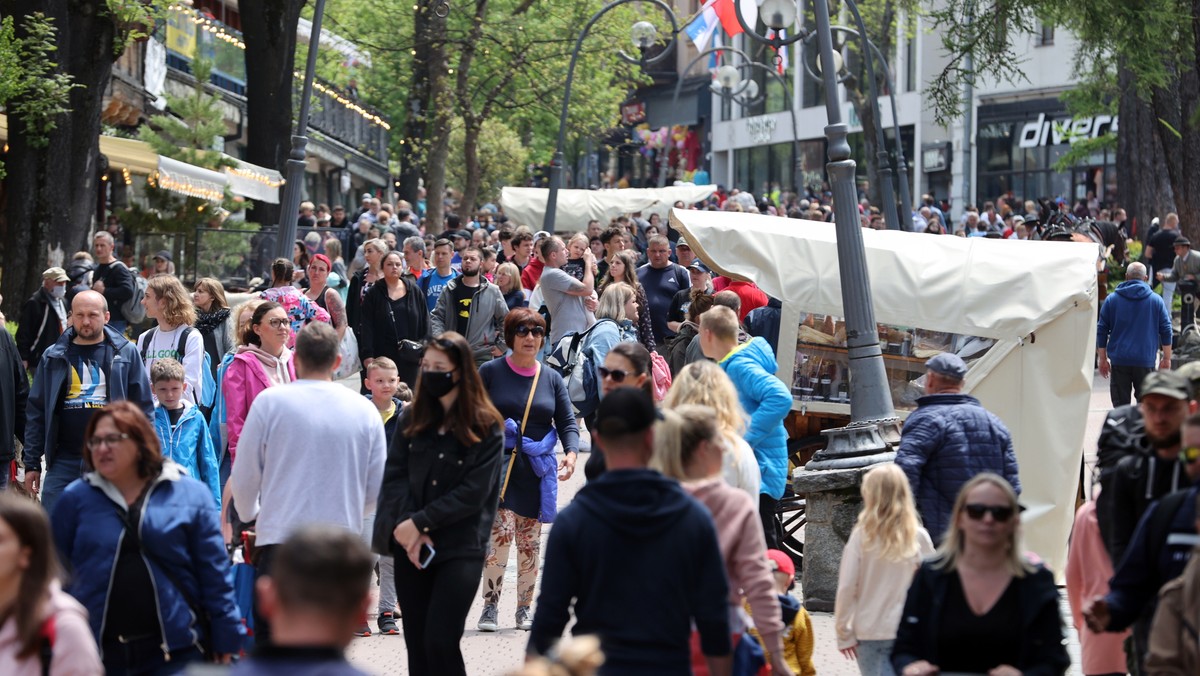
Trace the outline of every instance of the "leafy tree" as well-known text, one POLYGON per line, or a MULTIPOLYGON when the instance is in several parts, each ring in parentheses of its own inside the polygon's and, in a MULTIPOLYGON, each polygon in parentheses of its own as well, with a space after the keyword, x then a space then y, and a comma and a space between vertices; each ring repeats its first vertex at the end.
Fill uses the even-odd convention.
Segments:
MULTIPOLYGON (((39 11, 23 19, 23 37, 18 37, 14 28, 14 17, 6 16, 0 19, 0 107, 4 107, 9 114, 24 118, 28 129, 33 133, 32 144, 43 144, 47 143, 47 134, 54 129, 57 116, 67 112, 68 97, 71 89, 71 78, 68 74, 55 72, 56 64, 51 58, 56 49, 56 32, 52 21, 39 11)), ((4 177, 4 168, 0 163, 0 178, 4 177)))
MULTIPOLYGON (((498 200, 501 187, 519 184, 523 181, 531 150, 523 144, 520 135, 499 119, 491 118, 484 121, 478 136, 478 143, 475 154, 478 174, 475 180, 479 186, 477 197, 479 202, 498 200)), ((459 156, 464 152, 465 132, 462 123, 456 121, 450 136, 450 151, 452 156, 459 156)), ((467 164, 463 162, 451 162, 448 168, 448 181, 454 185, 468 185, 467 164)))

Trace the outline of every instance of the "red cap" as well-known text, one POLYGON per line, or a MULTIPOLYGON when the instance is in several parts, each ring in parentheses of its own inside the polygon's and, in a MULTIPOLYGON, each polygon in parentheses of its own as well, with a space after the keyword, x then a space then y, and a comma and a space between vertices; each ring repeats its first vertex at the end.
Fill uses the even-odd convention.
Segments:
POLYGON ((774 549, 769 549, 766 553, 772 572, 781 572, 793 577, 795 576, 795 567, 794 563, 788 554, 780 550, 774 549))

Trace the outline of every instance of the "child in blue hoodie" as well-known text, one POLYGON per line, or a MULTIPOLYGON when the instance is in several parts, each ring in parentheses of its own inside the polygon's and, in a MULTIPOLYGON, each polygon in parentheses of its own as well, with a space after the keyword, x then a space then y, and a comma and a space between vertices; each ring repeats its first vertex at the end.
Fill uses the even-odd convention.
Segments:
POLYGON ((159 406, 154 411, 154 427, 161 444, 163 456, 178 464, 192 477, 207 485, 213 494, 214 500, 219 509, 220 501, 219 470, 213 445, 208 430, 208 425, 199 409, 184 399, 183 395, 186 387, 184 369, 181 363, 171 357, 155 360, 150 372, 152 390, 158 399, 159 406))

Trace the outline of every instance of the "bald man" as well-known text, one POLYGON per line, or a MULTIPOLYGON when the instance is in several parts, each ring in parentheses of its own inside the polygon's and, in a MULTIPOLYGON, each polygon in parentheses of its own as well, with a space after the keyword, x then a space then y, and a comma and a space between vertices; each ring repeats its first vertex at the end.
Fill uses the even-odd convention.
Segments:
POLYGON ((78 293, 72 302, 68 329, 44 352, 36 370, 28 399, 24 443, 25 487, 33 495, 41 493, 43 506, 52 515, 55 502, 64 488, 81 474, 85 428, 95 412, 113 401, 128 400, 136 404, 152 419, 153 409, 150 386, 145 368, 134 344, 108 325, 110 314, 107 302, 102 294, 89 290, 78 293), (48 467, 43 483, 43 456, 48 467))
POLYGON ((1113 407, 1129 405, 1131 388, 1139 403, 1141 399, 1141 384, 1146 375, 1158 368, 1171 369, 1172 327, 1169 311, 1161 296, 1153 293, 1147 282, 1147 268, 1140 261, 1127 265, 1125 280, 1104 302, 1100 310, 1097 328, 1097 348, 1099 372, 1102 377, 1110 379, 1110 396, 1113 407))

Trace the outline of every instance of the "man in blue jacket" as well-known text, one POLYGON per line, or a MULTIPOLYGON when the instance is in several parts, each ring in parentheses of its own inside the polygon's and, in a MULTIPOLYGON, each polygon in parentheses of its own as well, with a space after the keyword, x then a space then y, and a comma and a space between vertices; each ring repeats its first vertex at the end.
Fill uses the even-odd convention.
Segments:
POLYGON ((1113 407, 1129 405, 1131 387, 1135 397, 1141 401, 1141 384, 1147 374, 1155 369, 1155 365, 1164 370, 1171 369, 1172 327, 1169 311, 1161 297, 1153 293, 1147 282, 1147 272, 1144 264, 1135 261, 1126 267, 1126 281, 1120 284, 1115 291, 1106 298, 1100 310, 1097 328, 1097 349, 1099 373, 1106 378, 1110 378, 1110 395, 1113 407), (1161 361, 1158 357, 1160 346, 1162 353, 1161 361))
POLYGON ((32 496, 41 492, 43 506, 50 514, 63 488, 81 475, 85 428, 92 415, 110 402, 127 400, 137 404, 152 420, 154 410, 147 373, 135 345, 109 326, 109 307, 103 295, 91 290, 78 293, 72 301, 69 327, 55 343, 42 354, 28 398, 24 441, 25 487, 32 496), (43 456, 50 467, 42 482, 43 456))
POLYGON ((940 543, 949 525, 953 506, 962 485, 981 472, 992 472, 1005 478, 1019 495, 1021 491, 1017 462, 1011 436, 1003 422, 984 408, 975 397, 961 393, 968 366, 955 354, 941 353, 926 362, 926 395, 918 399, 918 408, 905 421, 895 461, 907 476, 924 526, 936 543, 940 543))
POLYGON ((754 452, 762 478, 759 499, 759 510, 768 549, 779 549, 783 531, 775 510, 786 489, 788 465, 787 434, 783 422, 791 410, 792 398, 786 385, 775 376, 778 367, 774 354, 766 340, 758 337, 739 344, 739 326, 736 313, 730 307, 715 305, 700 316, 700 346, 705 356, 716 361, 729 377, 737 390, 740 403, 750 418, 744 437, 754 452))

